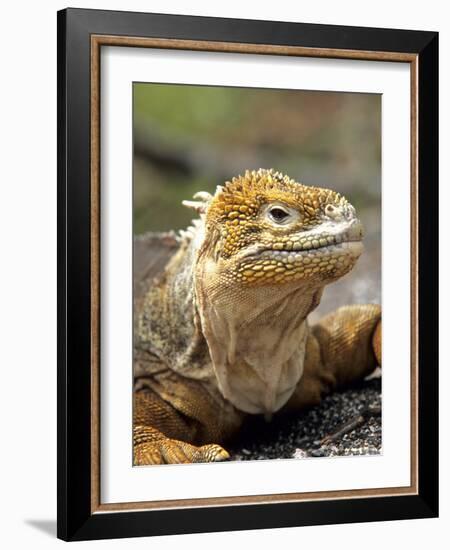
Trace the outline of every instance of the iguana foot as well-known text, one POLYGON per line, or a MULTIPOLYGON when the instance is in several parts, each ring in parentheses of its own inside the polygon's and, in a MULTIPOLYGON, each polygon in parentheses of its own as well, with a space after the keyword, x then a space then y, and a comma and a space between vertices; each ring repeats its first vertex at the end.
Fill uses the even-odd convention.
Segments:
POLYGON ((145 426, 137 426, 135 429, 135 437, 145 441, 140 442, 135 441, 134 450, 134 466, 157 464, 203 463, 223 461, 229 459, 229 453, 219 445, 215 444, 207 444, 199 447, 179 440, 162 437, 155 440, 153 429, 145 426), (148 430, 148 434, 144 433, 148 430))

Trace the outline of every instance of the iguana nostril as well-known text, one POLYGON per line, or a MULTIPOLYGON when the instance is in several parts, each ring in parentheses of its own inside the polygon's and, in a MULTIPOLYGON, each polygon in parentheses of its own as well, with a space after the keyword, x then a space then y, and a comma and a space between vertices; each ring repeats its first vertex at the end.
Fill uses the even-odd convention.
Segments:
POLYGON ((364 231, 363 226, 360 221, 356 219, 351 224, 349 228, 347 233, 350 240, 357 239, 362 239, 364 235, 364 231))

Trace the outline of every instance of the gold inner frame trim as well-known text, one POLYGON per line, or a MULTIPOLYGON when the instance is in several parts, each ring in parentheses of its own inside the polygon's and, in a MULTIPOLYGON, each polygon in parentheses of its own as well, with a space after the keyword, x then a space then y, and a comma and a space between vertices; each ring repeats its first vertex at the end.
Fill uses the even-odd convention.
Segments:
POLYGON ((90 107, 91 123, 90 136, 91 166, 90 170, 91 184, 91 398, 91 513, 98 513, 143 510, 203 507, 326 500, 413 495, 418 494, 418 198, 418 55, 406 53, 338 49, 206 41, 102 35, 91 35, 91 67, 90 107), (406 487, 370 488, 365 489, 260 495, 112 503, 101 503, 100 496, 100 330, 100 162, 100 52, 102 46, 134 47, 233 53, 383 61, 410 63, 411 103, 410 108, 411 192, 410 196, 411 216, 411 371, 411 434, 410 464, 411 485, 406 487))

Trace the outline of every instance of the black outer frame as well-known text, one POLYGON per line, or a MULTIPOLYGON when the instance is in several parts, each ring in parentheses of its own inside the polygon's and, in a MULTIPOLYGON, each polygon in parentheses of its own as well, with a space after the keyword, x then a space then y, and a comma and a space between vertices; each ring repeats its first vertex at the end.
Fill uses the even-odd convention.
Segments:
POLYGON ((78 540, 266 528, 433 517, 438 515, 438 120, 438 33, 432 32, 323 25, 78 9, 69 9, 58 12, 58 509, 57 536, 65 540, 78 540), (419 447, 419 495, 210 507, 91 514, 91 434, 90 247, 90 34, 101 34, 343 49, 411 53, 419 55, 418 136, 418 229, 419 249, 418 253, 419 415, 418 421, 419 447))

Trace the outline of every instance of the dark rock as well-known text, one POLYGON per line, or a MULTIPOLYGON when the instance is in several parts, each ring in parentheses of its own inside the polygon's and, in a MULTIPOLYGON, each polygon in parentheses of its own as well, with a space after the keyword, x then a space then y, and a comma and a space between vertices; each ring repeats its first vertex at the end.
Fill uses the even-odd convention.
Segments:
POLYGON ((375 412, 381 405, 381 378, 374 378, 354 386, 342 392, 336 392, 326 397, 319 406, 291 415, 276 414, 272 421, 268 422, 258 416, 248 418, 239 437, 226 446, 232 456, 231 460, 246 460, 288 458, 304 458, 308 456, 342 456, 379 454, 381 450, 381 414, 375 412), (362 414, 365 419, 363 423, 351 431, 332 441, 321 445, 322 440, 342 428, 343 424, 353 420, 362 414))

